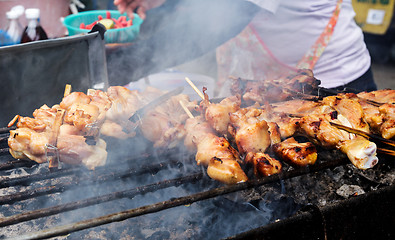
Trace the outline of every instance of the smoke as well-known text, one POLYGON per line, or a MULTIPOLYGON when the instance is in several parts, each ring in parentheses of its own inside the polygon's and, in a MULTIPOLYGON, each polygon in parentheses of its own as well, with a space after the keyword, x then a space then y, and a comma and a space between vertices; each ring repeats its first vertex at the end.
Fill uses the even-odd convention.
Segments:
POLYGON ((253 4, 246 1, 238 0, 199 0, 194 1, 169 1, 160 7, 147 12, 147 16, 145 21, 141 27, 141 32, 138 40, 129 46, 116 47, 107 52, 107 60, 110 85, 125 85, 131 81, 135 81, 152 73, 158 72, 170 67, 176 66, 194 59, 214 49, 239 33, 252 19, 259 8, 253 4))

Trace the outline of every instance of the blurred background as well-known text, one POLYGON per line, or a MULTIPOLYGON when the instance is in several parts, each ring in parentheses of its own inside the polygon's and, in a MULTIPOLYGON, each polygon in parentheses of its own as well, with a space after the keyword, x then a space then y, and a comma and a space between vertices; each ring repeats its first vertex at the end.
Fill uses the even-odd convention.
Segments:
MULTIPOLYGON (((366 43, 372 58, 372 66, 374 77, 379 89, 388 88, 395 89, 395 37, 394 0, 367 1, 357 0, 353 0, 353 4, 356 14, 355 18, 357 23, 364 31, 366 43)), ((112 0, 0 0, 0 29, 5 29, 7 24, 6 12, 16 5, 22 5, 26 8, 33 7, 38 7, 41 11, 41 24, 46 31, 49 38, 61 37, 67 35, 67 31, 62 24, 62 19, 73 11, 102 10, 107 9, 112 10, 116 10, 112 0)), ((215 57, 215 52, 210 52, 195 60, 173 68, 185 72, 201 74, 216 78, 215 57)), ((22 15, 20 21, 22 25, 26 25, 26 19, 22 15)))

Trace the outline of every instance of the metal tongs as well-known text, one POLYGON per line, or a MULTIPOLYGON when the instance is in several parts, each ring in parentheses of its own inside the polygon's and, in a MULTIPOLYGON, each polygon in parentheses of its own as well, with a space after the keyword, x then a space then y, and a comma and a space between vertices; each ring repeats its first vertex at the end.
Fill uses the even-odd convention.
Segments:
POLYGON ((184 89, 184 87, 182 86, 166 93, 155 99, 138 110, 128 119, 133 122, 137 122, 147 111, 152 109, 152 108, 165 102, 171 97, 180 94, 184 89))

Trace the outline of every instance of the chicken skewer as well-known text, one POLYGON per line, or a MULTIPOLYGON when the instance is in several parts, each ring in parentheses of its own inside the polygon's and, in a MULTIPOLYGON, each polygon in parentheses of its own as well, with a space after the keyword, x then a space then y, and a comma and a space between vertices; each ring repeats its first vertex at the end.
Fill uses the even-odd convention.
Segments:
MULTIPOLYGON (((248 179, 240 165, 241 161, 239 154, 224 137, 220 137, 216 136, 215 132, 208 122, 204 120, 202 116, 195 117, 190 113, 188 109, 183 107, 189 117, 185 123, 186 135, 184 141, 184 145, 191 151, 196 151, 195 159, 198 165, 202 165, 207 167, 207 174, 213 179, 226 184, 234 184, 247 181, 248 179)), ((191 86, 195 85, 188 79, 191 85, 191 86)), ((208 102, 208 98, 206 95, 205 98, 208 102)), ((181 107, 183 105, 181 101, 180 103, 181 107)), ((194 89, 198 90, 195 86, 194 89)))
POLYGON ((361 130, 369 129, 367 124, 363 120, 363 112, 358 102, 341 96, 337 97, 330 96, 325 98, 320 102, 312 102, 300 100, 293 100, 289 102, 275 104, 274 111, 290 112, 291 116, 299 118, 298 123, 298 131, 295 133, 308 137, 314 143, 328 149, 337 148, 346 154, 350 160, 357 168, 364 169, 373 167, 378 161, 376 154, 377 146, 373 143, 362 137, 357 137, 354 135, 338 129, 330 124, 331 121, 339 124, 357 128, 361 130), (300 101, 294 105, 291 103, 300 101), (343 113, 347 116, 345 116, 339 113, 343 113))
MULTIPOLYGON (((281 172, 282 166, 280 162, 265 153, 272 143, 271 135, 268 124, 265 120, 259 119, 260 112, 258 109, 250 108, 243 108, 234 113, 230 113, 230 123, 228 127, 229 132, 235 141, 240 154, 244 157, 246 163, 253 166, 255 176, 269 176, 281 172)), ((279 138, 279 134, 277 130, 277 135, 279 138)))
POLYGON ((189 150, 196 151, 195 159, 196 159, 198 165, 202 165, 207 167, 207 174, 213 179, 228 184, 233 184, 249 180, 240 165, 241 161, 238 153, 229 143, 224 137, 219 137, 214 134, 214 131, 208 123, 201 116, 193 118, 189 118, 186 122, 185 127, 187 133, 184 142, 185 145, 189 150))
MULTIPOLYGON (((17 125, 17 129, 10 131, 10 136, 8 140, 11 155, 16 158, 27 158, 35 161, 39 163, 50 161, 50 167, 56 167, 57 163, 56 159, 69 164, 82 164, 91 169, 104 164, 107 158, 106 145, 104 141, 100 139, 91 143, 84 137, 89 136, 97 137, 97 135, 85 135, 92 132, 89 125, 98 121, 100 104, 108 105, 108 99, 98 91, 96 95, 87 95, 76 92, 77 93, 66 94, 61 103, 50 108, 45 105, 34 111, 33 118, 27 117, 20 117, 17 125)), ((97 134, 99 131, 92 131, 97 134)))
POLYGON ((369 139, 395 147, 395 141, 390 140, 383 138, 380 137, 373 134, 368 133, 357 129, 348 127, 334 122, 330 122, 330 124, 338 128, 346 131, 352 133, 357 134, 366 138, 369 139))
POLYGON ((327 149, 335 148, 339 149, 346 154, 353 165, 360 169, 364 169, 371 168, 377 164, 378 160, 376 153, 377 145, 362 137, 353 135, 333 127, 330 122, 338 122, 343 125, 346 124, 350 126, 349 121, 343 116, 332 111, 328 113, 314 114, 302 117, 299 123, 301 133, 306 135, 312 141, 327 149))

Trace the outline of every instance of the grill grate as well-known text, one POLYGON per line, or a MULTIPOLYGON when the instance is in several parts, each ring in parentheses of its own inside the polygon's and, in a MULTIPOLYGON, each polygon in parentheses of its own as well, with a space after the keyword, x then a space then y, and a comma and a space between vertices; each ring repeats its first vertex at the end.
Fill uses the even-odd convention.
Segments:
MULTIPOLYGON (((133 199, 137 196, 144 196, 148 193, 153 193, 173 187, 182 186, 187 189, 187 194, 182 196, 173 195, 171 190, 166 200, 131 208, 126 208, 106 215, 100 214, 81 221, 75 220, 68 224, 56 224, 41 231, 28 233, 24 235, 18 235, 17 239, 39 239, 60 236, 113 223, 175 208, 206 200, 261 187, 272 184, 281 184, 287 180, 292 181, 297 177, 310 175, 347 165, 348 161, 343 155, 337 155, 334 159, 330 154, 319 161, 314 165, 307 168, 295 169, 288 166, 283 173, 234 185, 224 186, 213 182, 207 177, 202 168, 196 173, 197 168, 193 163, 193 156, 175 151, 167 154, 149 155, 120 159, 116 162, 112 161, 110 165, 91 172, 75 166, 65 168, 52 172, 44 168, 43 172, 33 173, 23 176, 3 179, 0 183, 0 187, 4 194, 0 198, 0 203, 4 206, 9 205, 9 209, 14 205, 30 204, 30 201, 44 201, 41 199, 61 198, 72 190, 89 187, 96 187, 116 181, 137 181, 139 186, 103 194, 97 194, 93 197, 87 196, 79 200, 64 200, 67 202, 47 207, 41 207, 26 210, 19 213, 14 211, 0 219, 0 227, 11 227, 16 224, 38 220, 72 211, 123 199, 133 199), (165 173, 161 180, 150 183, 147 179, 155 179, 161 172, 170 171, 177 171, 178 177, 169 178, 165 173), (13 188, 19 189, 17 193, 7 190, 13 188), (189 184, 194 184, 194 190, 190 191, 189 184), (199 181, 206 187, 199 186, 199 181), (158 159, 162 161, 156 163, 158 159), (145 164, 149 162, 153 164, 145 164)), ((41 167, 31 161, 13 160, 9 153, 1 156, 0 172, 12 171, 19 168, 25 169, 41 167)), ((234 238, 242 238, 259 230, 254 229, 244 235, 238 235, 234 238)), ((378 181, 367 177, 369 183, 378 185, 378 181)), ((389 163, 389 169, 393 169, 393 164, 389 163)))

